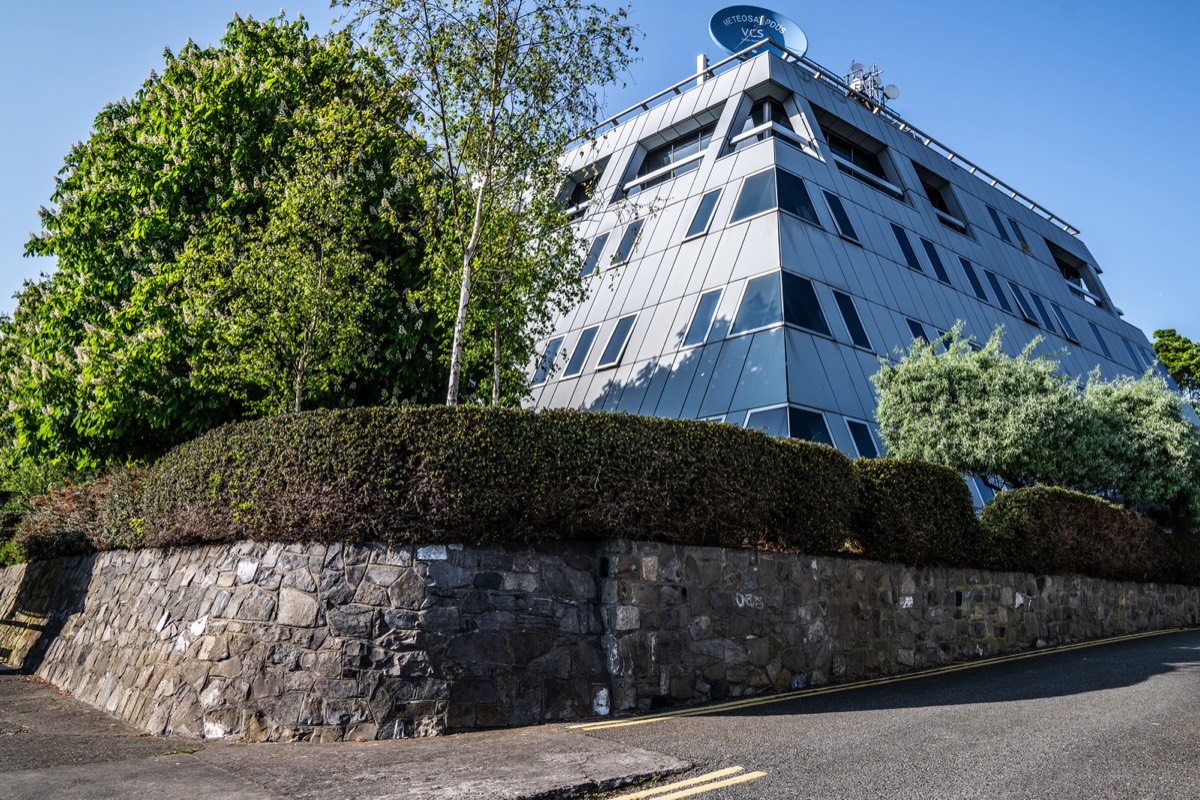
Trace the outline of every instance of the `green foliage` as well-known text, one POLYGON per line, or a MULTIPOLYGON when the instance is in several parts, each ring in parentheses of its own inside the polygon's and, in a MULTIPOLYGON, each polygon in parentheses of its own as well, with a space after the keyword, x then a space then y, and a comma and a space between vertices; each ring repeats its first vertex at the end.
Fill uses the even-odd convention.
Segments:
POLYGON ((1001 492, 985 506, 981 519, 985 540, 986 566, 994 569, 1029 572, 1037 574, 1077 574, 1120 580, 1174 580, 1177 576, 1177 558, 1167 538, 1151 519, 1096 497, 1060 488, 1032 487, 1001 492))
POLYGON ((1193 402, 1200 397, 1200 342, 1194 342, 1173 329, 1154 330, 1154 340, 1153 345, 1157 356, 1170 375, 1193 402))
POLYGON ((938 344, 917 343, 894 364, 885 363, 873 378, 880 394, 877 415, 889 453, 894 457, 935 462, 988 478, 994 486, 1057 485, 1122 497, 1131 504, 1172 506, 1177 514, 1194 513, 1200 464, 1200 440, 1197 429, 1184 417, 1181 399, 1154 375, 1104 382, 1094 373, 1081 392, 1078 382, 1062 374, 1053 360, 1029 356, 1034 343, 1016 358, 1002 353, 999 329, 981 350, 971 349, 958 326, 946 337, 945 352, 938 352, 938 344))
POLYGON ((923 462, 888 459, 858 459, 852 462, 859 485, 859 500, 852 523, 854 533, 865 557, 881 561, 925 565, 962 565, 978 563, 980 532, 969 490, 960 475, 948 467, 923 462))
POLYGON ((255 538, 292 539, 384 539, 395 542, 524 540, 623 537, 730 546, 753 545, 826 553, 835 551, 847 537, 855 486, 848 459, 829 446, 777 440, 732 426, 614 414, 561 411, 532 412, 464 407, 320 411, 224 426, 172 451, 158 463, 146 489, 146 527, 150 543, 162 545, 255 538))
POLYGON ((363 31, 396 73, 412 78, 413 122, 430 147, 405 165, 417 186, 423 203, 421 228, 434 278, 423 298, 453 330, 447 404, 459 402, 461 376, 480 361, 491 361, 492 377, 461 386, 464 398, 491 390, 492 403, 519 398, 526 390, 522 369, 532 360, 533 341, 547 325, 553 311, 576 303, 584 290, 579 271, 584 256, 558 200, 566 177, 557 158, 599 118, 601 88, 614 83, 631 62, 635 29, 629 25, 625 8, 613 13, 595 4, 572 0, 341 0, 354 26, 363 31))
POLYGON ((283 401, 276 366, 306 321, 323 332, 339 324, 362 334, 354 357, 329 342, 308 351, 300 388, 307 404, 339 406, 424 399, 440 376, 431 322, 407 296, 424 285, 415 243, 398 234, 408 202, 402 178, 391 170, 397 152, 411 145, 402 123, 408 105, 403 86, 390 79, 379 61, 355 47, 349 33, 310 38, 304 22, 234 20, 217 48, 188 43, 177 55, 167 51, 162 75, 152 73, 132 99, 110 104, 96 117, 89 139, 70 148, 52 198, 55 207, 42 210, 42 232, 27 243, 26 254, 57 257, 57 272, 26 285, 0 339, 0 364, 8 381, 5 425, 15 439, 15 457, 85 467, 151 458, 219 423, 295 404, 295 380, 283 401), (353 264, 368 276, 372 315, 355 306, 350 320, 333 320, 312 310, 334 306, 359 285, 342 279, 353 264), (311 202, 323 185, 340 188, 325 204, 311 202), (304 238, 313 216, 336 218, 304 238), (286 296, 292 300, 264 313, 264 304, 286 296), (329 245, 329 259, 314 258, 315 247, 329 245))

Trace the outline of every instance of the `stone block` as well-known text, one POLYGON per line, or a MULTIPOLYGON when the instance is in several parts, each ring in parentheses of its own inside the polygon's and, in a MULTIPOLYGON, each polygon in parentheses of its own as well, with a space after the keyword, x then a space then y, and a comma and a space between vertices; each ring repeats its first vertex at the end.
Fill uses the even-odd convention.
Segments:
POLYGON ((295 627, 311 627, 316 625, 319 606, 314 596, 302 590, 285 586, 279 590, 279 605, 277 619, 280 624, 295 627))

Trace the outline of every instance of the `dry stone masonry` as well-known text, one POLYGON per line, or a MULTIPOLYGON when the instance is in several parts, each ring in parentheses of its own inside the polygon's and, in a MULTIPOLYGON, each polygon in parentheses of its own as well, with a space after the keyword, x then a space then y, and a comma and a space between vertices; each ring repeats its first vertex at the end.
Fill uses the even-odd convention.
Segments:
POLYGON ((150 733, 285 741, 393 738, 602 715, 887 674, 959 660, 1130 632, 1200 624, 1200 588, 954 569, 921 569, 856 560, 618 540, 530 545, 388 547, 380 544, 292 544, 247 542, 207 547, 105 553, 0 569, 0 659, 33 672, 87 702, 127 719, 150 733))

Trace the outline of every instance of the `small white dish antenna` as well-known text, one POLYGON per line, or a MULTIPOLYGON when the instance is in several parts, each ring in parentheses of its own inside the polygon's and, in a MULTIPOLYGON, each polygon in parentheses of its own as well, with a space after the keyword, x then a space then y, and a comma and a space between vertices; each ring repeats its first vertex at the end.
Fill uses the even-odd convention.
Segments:
POLYGON ((895 84, 889 84, 884 88, 883 92, 886 97, 891 100, 896 100, 900 95, 900 90, 895 84))

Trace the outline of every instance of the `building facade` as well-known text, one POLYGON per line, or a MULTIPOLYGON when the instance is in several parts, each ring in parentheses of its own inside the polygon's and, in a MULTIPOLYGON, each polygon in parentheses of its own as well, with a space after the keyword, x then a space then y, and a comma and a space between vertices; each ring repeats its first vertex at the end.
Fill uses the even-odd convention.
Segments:
POLYGON ((1100 280, 1100 269, 1073 227, 890 112, 879 93, 862 93, 807 59, 769 53, 726 59, 701 80, 671 87, 637 109, 604 125, 598 136, 566 154, 569 200, 581 235, 592 243, 584 269, 591 286, 587 301, 558 319, 534 373, 532 405, 717 420, 830 443, 855 457, 882 451, 873 417, 876 401, 870 379, 884 358, 921 336, 930 341, 961 320, 965 334, 982 341, 1003 325, 1005 350, 1015 354, 1040 335, 1039 352, 1054 353, 1064 370, 1081 377, 1097 367, 1104 378, 1142 373, 1155 363, 1146 335, 1123 320, 1100 280))

